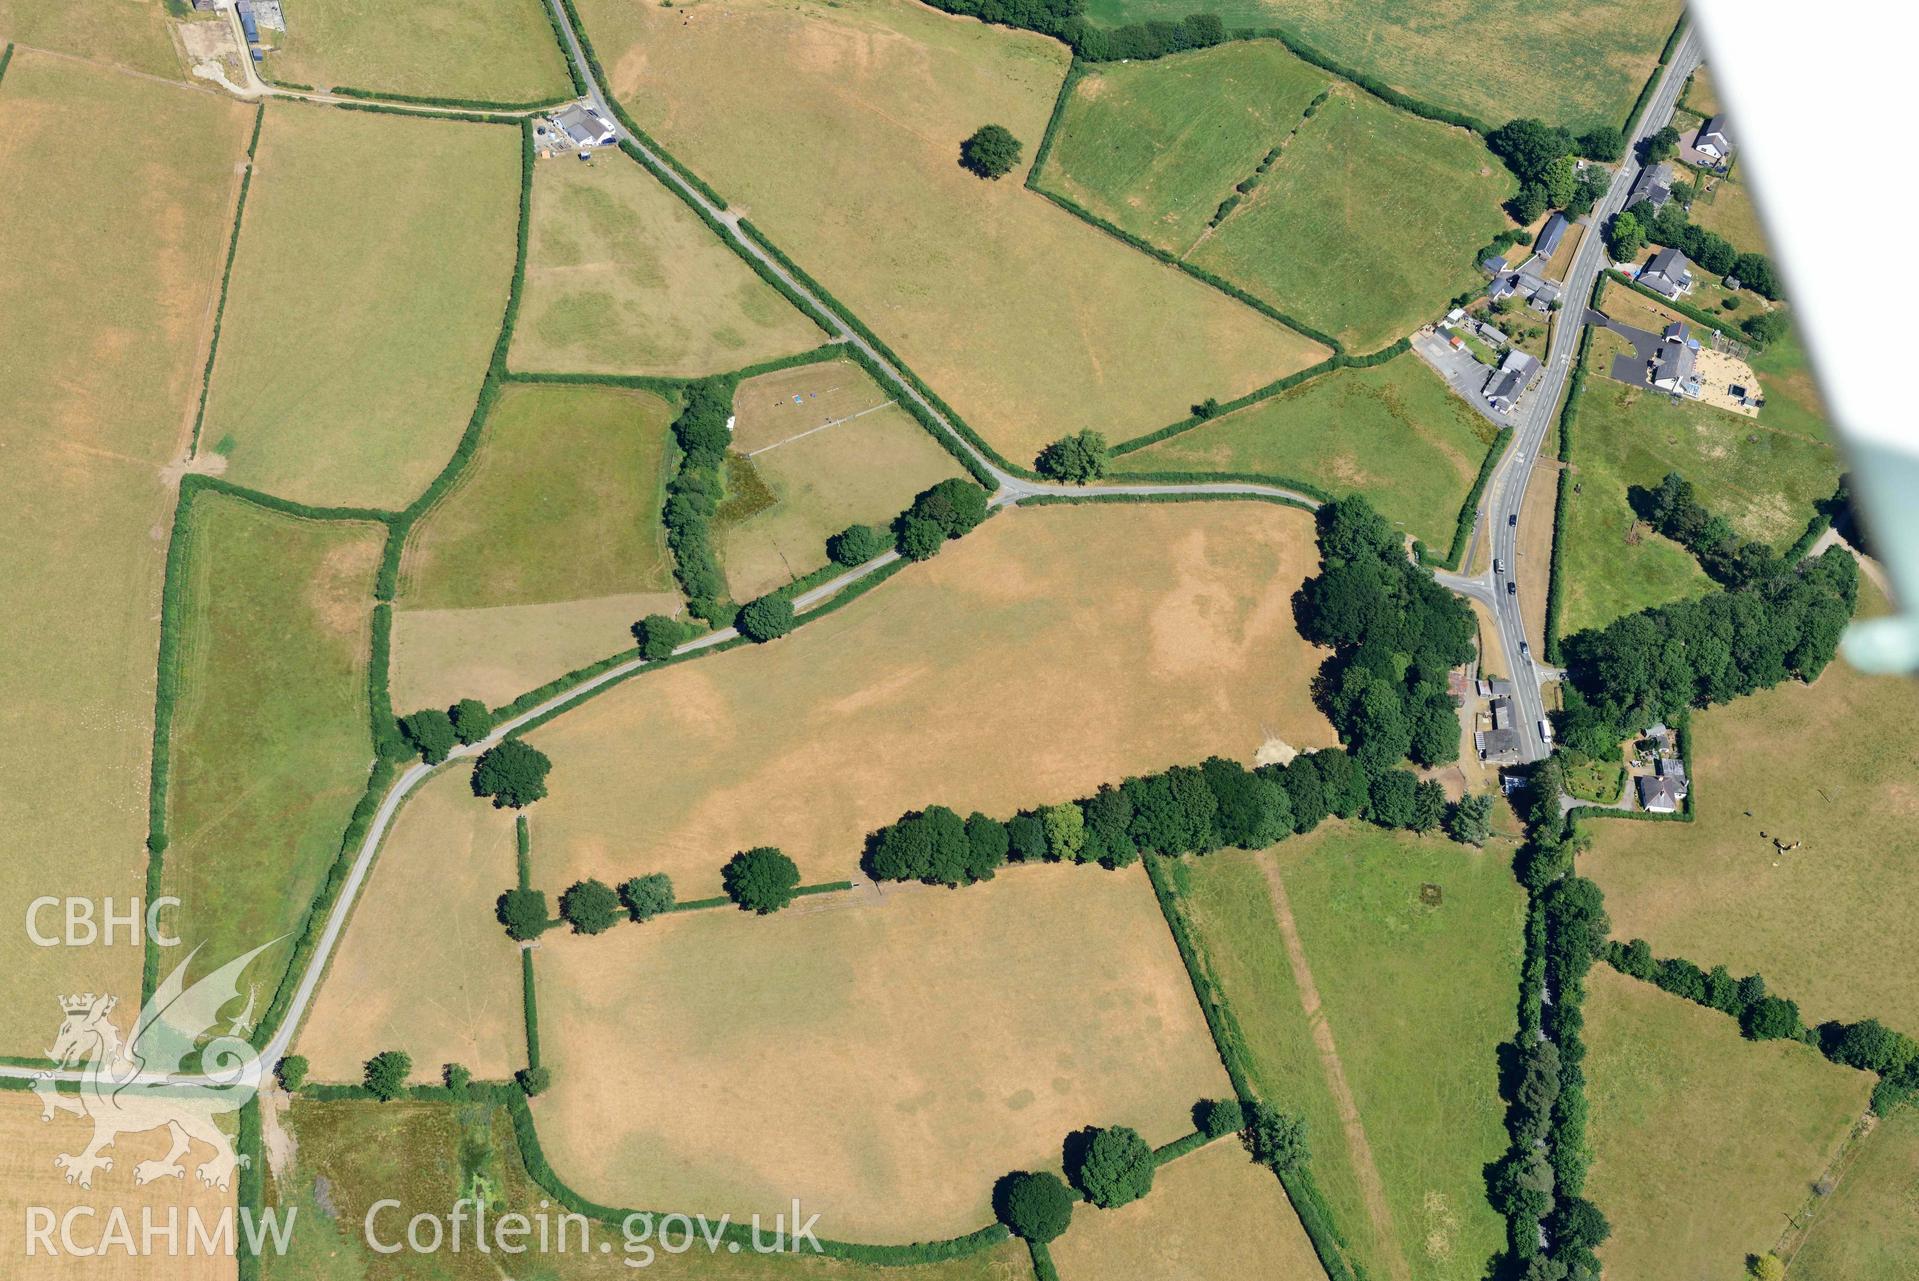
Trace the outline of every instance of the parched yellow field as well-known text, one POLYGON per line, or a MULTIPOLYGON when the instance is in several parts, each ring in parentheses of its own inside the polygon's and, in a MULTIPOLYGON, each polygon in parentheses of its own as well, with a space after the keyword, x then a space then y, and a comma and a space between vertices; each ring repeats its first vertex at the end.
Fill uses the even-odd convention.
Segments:
POLYGON ((409 0, 395 5, 384 0, 298 0, 285 33, 263 32, 276 51, 269 56, 266 70, 277 79, 326 87, 339 85, 391 94, 424 95, 509 103, 550 100, 568 95, 573 87, 542 0, 409 0))
POLYGON ((1737 1276, 1749 1255, 1771 1249, 1790 1215, 1797 1211, 1865 1107, 1874 1077, 1826 1062, 1815 1049, 1792 1042, 1744 1042, 1733 1019, 1598 965, 1590 974, 1585 1005, 1590 1142, 1595 1156, 1584 1195, 1606 1211, 1613 1236, 1597 1250, 1609 1278, 1737 1276))
POLYGON ((1604 888, 1616 938, 1645 937, 1656 953, 1763 975, 1774 990, 1799 1002, 1807 1021, 1875 1017, 1902 1030, 1919 1026, 1919 968, 1905 944, 1914 934, 1919 872, 1909 854, 1919 809, 1919 691, 1908 678, 1865 676, 1836 658, 1812 687, 1791 683, 1692 716, 1695 823, 1681 825, 1596 821, 1586 824, 1594 839, 1581 870, 1604 888), (1781 853, 1772 840, 1799 847, 1781 853))
POLYGON ((1111 1212, 1078 1205, 1070 1231, 1049 1247, 1061 1277, 1070 1280, 1121 1277, 1150 1281, 1242 1281, 1253 1276, 1298 1281, 1324 1276, 1317 1257, 1278 1179, 1268 1168, 1254 1163, 1236 1138, 1222 1139, 1157 1171, 1152 1192, 1145 1198, 1111 1212))
POLYGON ((784 639, 637 677, 529 735, 553 760, 549 798, 539 803, 535 882, 555 890, 589 874, 612 882, 646 870, 671 872, 683 900, 720 893, 720 867, 734 851, 762 843, 782 846, 812 883, 851 875, 868 831, 929 802, 999 815, 1084 794, 1101 782, 1218 753, 1250 761, 1263 740, 1276 736, 1303 750, 1335 740, 1307 693, 1320 656, 1296 635, 1290 597, 1317 559, 1309 516, 1265 503, 1064 507, 1008 512, 852 604, 784 639))
POLYGON ((921 491, 944 478, 966 474, 951 454, 851 361, 838 361, 771 373, 742 383, 735 397, 736 421, 734 447, 758 483, 757 501, 771 504, 736 521, 728 518, 731 496, 716 525, 716 540, 730 590, 737 600, 751 599, 826 564, 826 538, 854 523, 886 525, 921 491))
POLYGON ((1117 440, 1180 418, 1199 400, 1237 396, 1325 357, 1324 348, 1104 234, 1020 186, 1055 101, 1069 55, 1059 42, 955 18, 900 0, 739 0, 685 10, 611 0, 586 0, 579 7, 615 92, 639 121, 866 322, 1006 456, 1024 464, 1049 440, 1089 425, 1117 440), (1026 145, 1022 166, 998 182, 980 181, 956 163, 961 140, 989 121, 1009 128, 1026 145))
POLYGON ((226 1193, 199 1183, 195 1170, 214 1153, 197 1143, 183 1160, 186 1175, 135 1185, 134 1168, 140 1162, 163 1159, 170 1145, 165 1129, 119 1136, 105 1154, 113 1159, 112 1169, 95 1173, 91 1190, 67 1183, 65 1173, 52 1163, 56 1154, 81 1154, 94 1132, 91 1120, 61 1112, 50 1122, 42 1122, 42 1102, 30 1092, 0 1090, 0 1259, 8 1276, 43 1281, 231 1281, 238 1273, 233 1255, 187 1254, 186 1243, 193 1214, 210 1234, 236 1205, 235 1182, 226 1193), (175 1215, 179 1226, 180 1252, 135 1254, 107 1239, 114 1213, 124 1216, 137 1243, 144 1211, 161 1228, 175 1215), (29 1257, 28 1216, 33 1207, 50 1212, 54 1223, 50 1240, 59 1257, 50 1256, 46 1241, 34 1241, 34 1253, 29 1257), (70 1220, 73 1246, 100 1250, 94 1257, 76 1257, 62 1247, 59 1223, 74 1210, 81 1211, 70 1220))
POLYGON ((113 946, 37 948, 23 929, 27 905, 40 896, 115 897, 120 914, 144 887, 146 806, 160 590, 174 491, 162 469, 185 449, 238 180, 253 112, 225 98, 18 48, 0 84, 0 343, 0 534, 8 551, 7 609, 0 611, 0 653, 6 654, 0 763, 14 798, 0 842, 0 1054, 39 1054, 59 1021, 56 996, 69 992, 138 990, 141 950, 121 933, 113 946), (98 125, 84 147, 73 147, 63 124, 82 112, 98 125))
POLYGON ((953 1236, 988 1224, 992 1182, 1010 1169, 1057 1168, 1062 1139, 1085 1124, 1130 1124, 1156 1145, 1190 1132, 1192 1103, 1230 1088, 1145 872, 1059 864, 1006 869, 993 881, 956 892, 915 886, 826 901, 763 919, 732 911, 699 912, 593 937, 549 934, 537 956, 543 1058, 554 1070, 554 1088, 533 1102, 543 1145, 557 1173, 584 1195, 603 1204, 746 1215, 800 1202, 820 1214, 819 1234, 844 1240, 902 1242, 953 1236), (1124 954, 1125 964, 1088 963, 1124 954))
POLYGON ((201 441, 202 449, 229 457, 229 479, 290 499, 320 505, 404 507, 446 463, 469 420, 503 316, 515 256, 520 146, 518 129, 279 103, 268 107, 233 272, 201 441))
POLYGON ((512 367, 525 370, 695 376, 738 368, 813 347, 824 339, 819 329, 755 274, 678 199, 625 154, 601 152, 585 164, 568 155, 536 163, 527 276, 511 353, 512 367))
POLYGON ((314 1080, 359 1082, 365 1060, 388 1048, 411 1054, 416 1082, 439 1083, 442 1064, 458 1061, 480 1078, 503 1079, 527 1064, 518 948, 484 906, 516 883, 515 817, 471 795, 468 767, 455 766, 424 784, 406 801, 365 888, 294 1049, 308 1058, 314 1080), (448 911, 436 929, 437 943, 431 950, 394 945, 418 933, 422 912, 451 899, 473 910, 448 911))
MULTIPOLYGON (((173 79, 185 79, 185 68, 169 30, 171 24, 163 0, 87 0, 83 3, 42 3, 38 0, 0 0, 0 46, 10 41, 26 47, 74 55, 92 61, 112 63, 131 70, 173 79)), ((97 147, 89 146, 97 158, 97 147)))
POLYGON ((595 597, 540 604, 396 611, 393 624, 391 685, 393 702, 402 714, 425 707, 445 707, 465 697, 476 697, 496 706, 558 677, 633 646, 632 624, 651 613, 673 615, 684 604, 677 591, 595 597))

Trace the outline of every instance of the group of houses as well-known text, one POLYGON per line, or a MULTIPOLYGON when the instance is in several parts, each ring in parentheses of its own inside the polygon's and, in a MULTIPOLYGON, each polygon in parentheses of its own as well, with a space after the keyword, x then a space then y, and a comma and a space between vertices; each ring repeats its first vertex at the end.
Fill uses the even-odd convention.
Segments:
POLYGON ((1485 292, 1490 302, 1497 303, 1508 297, 1518 297, 1532 309, 1543 314, 1551 312, 1564 296, 1561 285, 1545 277, 1546 266, 1562 242, 1570 224, 1563 213, 1555 211, 1547 220, 1535 241, 1532 253, 1515 265, 1502 256, 1485 259, 1481 265, 1492 278, 1485 292))

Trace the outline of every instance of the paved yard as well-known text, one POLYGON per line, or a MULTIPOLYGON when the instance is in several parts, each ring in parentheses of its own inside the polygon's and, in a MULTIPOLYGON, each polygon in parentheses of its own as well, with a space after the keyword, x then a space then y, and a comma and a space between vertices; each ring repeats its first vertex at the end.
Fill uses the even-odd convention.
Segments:
POLYGON ((1496 412, 1482 394, 1487 376, 1493 371, 1469 352, 1454 347, 1432 330, 1423 330, 1412 336, 1412 345, 1416 353, 1447 382, 1454 392, 1462 397, 1486 418, 1503 428, 1512 425, 1512 415, 1496 412))

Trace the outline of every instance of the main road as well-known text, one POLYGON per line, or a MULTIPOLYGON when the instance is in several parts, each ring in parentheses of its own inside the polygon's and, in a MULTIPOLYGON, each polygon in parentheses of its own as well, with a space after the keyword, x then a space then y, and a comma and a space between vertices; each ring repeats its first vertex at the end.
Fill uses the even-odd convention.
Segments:
MULTIPOLYGON (((1483 534, 1489 526, 1492 560, 1503 568, 1473 576, 1439 574, 1441 583, 1491 607, 1519 706, 1524 760, 1538 760, 1549 754, 1550 745, 1539 731, 1546 717, 1540 685, 1561 675, 1530 648, 1522 614, 1522 601, 1506 587, 1516 573, 1521 521, 1530 514, 1522 509, 1530 478, 1557 420, 1559 405, 1581 340, 1583 316, 1597 276, 1606 264, 1600 228, 1623 204, 1642 167, 1638 159, 1639 143, 1670 121, 1684 83, 1702 57, 1695 29, 1689 25, 1667 66, 1660 83, 1629 140, 1628 158, 1616 173, 1604 198, 1596 204, 1565 281, 1564 304, 1554 327, 1544 370, 1504 457, 1494 470, 1479 517, 1483 534)), ((1549 508, 1530 513, 1532 519, 1552 519, 1549 508)), ((1544 600, 1529 600, 1524 606, 1544 611, 1544 600)))

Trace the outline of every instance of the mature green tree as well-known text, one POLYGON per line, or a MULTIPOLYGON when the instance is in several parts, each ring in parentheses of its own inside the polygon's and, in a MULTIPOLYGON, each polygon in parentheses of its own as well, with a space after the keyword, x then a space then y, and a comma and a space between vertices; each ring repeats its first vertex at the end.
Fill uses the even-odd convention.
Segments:
POLYGON ((1458 708, 1442 689, 1422 696, 1411 711, 1411 736, 1407 755, 1417 763, 1426 766, 1449 764, 1458 759, 1461 739, 1461 727, 1458 708))
POLYGON ((1287 792, 1295 831, 1304 834, 1316 828, 1331 812, 1323 779, 1317 764, 1316 754, 1306 753, 1296 756, 1283 767, 1267 766, 1260 769, 1282 783, 1287 792))
POLYGON ((1256 1160, 1277 1171, 1288 1171, 1304 1163, 1311 1156, 1305 1117, 1290 1115, 1263 1102, 1252 1105, 1247 1132, 1247 1146, 1256 1160))
POLYGON ((1548 207, 1564 209, 1573 199, 1578 171, 1577 161, 1572 155, 1563 155, 1552 161, 1543 170, 1540 180, 1546 190, 1548 207))
POLYGON ((1752 1040, 1790 1039, 1797 1037, 1804 1028, 1795 1002, 1766 994, 1749 1005, 1741 1022, 1742 1032, 1752 1040))
POLYGON ((467 698, 459 701, 449 711, 449 722, 460 743, 470 745, 484 739, 495 727, 496 719, 486 703, 476 698, 467 698))
POLYGON ((1638 219, 1630 209, 1615 216, 1606 232, 1607 251, 1614 262, 1629 262, 1645 249, 1647 242, 1646 232, 1638 219))
POLYGON ((1085 816, 1086 854, 1110 868, 1129 866, 1139 858, 1139 849, 1130 831, 1133 814, 1132 801, 1123 788, 1103 783, 1095 794, 1078 802, 1085 816))
POLYGON ((854 524, 828 539, 827 546, 828 555, 835 563, 850 567, 858 566, 879 556, 892 547, 893 543, 884 530, 872 525, 854 524))
POLYGON ((390 1050, 378 1053, 364 1064, 364 1085, 381 1102, 394 1100, 404 1094, 412 1066, 410 1056, 403 1052, 390 1050))
POLYGON ((669 876, 665 873, 656 872, 634 877, 622 882, 618 889, 618 897, 630 918, 636 922, 643 922, 672 910, 675 904, 675 893, 669 876))
POLYGON ((1578 138, 1579 153, 1590 159, 1606 162, 1614 162, 1624 157, 1626 146, 1626 140, 1621 130, 1610 126, 1599 126, 1587 131, 1578 138))
POLYGON ((1466 794, 1448 813, 1447 832, 1456 842, 1484 847, 1491 835, 1491 818, 1495 802, 1490 794, 1466 794))
POLYGON ((571 925, 575 933, 593 935, 603 933, 619 921, 623 914, 618 896, 612 888, 596 879, 588 879, 575 883, 562 893, 559 902, 561 918, 571 925))
POLYGON ((547 795, 546 779, 552 764, 542 752, 519 739, 508 739, 480 754, 470 782, 475 796, 490 797, 495 807, 523 808, 547 795))
POLYGON ((1418 778, 1411 771, 1400 769, 1388 769, 1371 776, 1368 818, 1379 826, 1390 828, 1405 828, 1410 826, 1416 813, 1418 786, 1418 778))
POLYGON ((799 872, 794 862, 775 847, 763 846, 737 853, 723 868, 723 881, 726 892, 742 909, 765 915, 779 910, 791 903, 799 881, 799 872))
POLYGON ((740 634, 757 643, 765 643, 783 636, 793 630, 796 622, 794 607, 791 598, 785 595, 770 594, 754 600, 742 607, 735 622, 740 634))
POLYGON ((1046 856, 1047 846, 1044 825, 1036 814, 1020 813, 1007 822, 1009 845, 1009 859, 1030 863, 1042 860, 1046 856))
POLYGON ((1360 764, 1347 753, 1333 749, 1325 749, 1312 754, 1331 814, 1349 819, 1363 814, 1370 799, 1370 782, 1360 764))
POLYGON ((1739 279, 1743 287, 1749 289, 1767 299, 1775 300, 1782 296, 1783 288, 1769 259, 1764 254, 1749 252, 1740 255, 1735 261, 1730 272, 1739 279))
POLYGON ((995 1185, 993 1199, 996 1216, 1013 1234, 1026 1240, 1044 1243, 1059 1237, 1070 1223, 1074 1199, 1066 1185, 1051 1172, 1015 1172, 1002 1177, 995 1185))
POLYGON ((457 1096, 464 1096, 471 1080, 471 1071, 457 1062, 447 1062, 442 1066, 442 1080, 444 1085, 457 1096))
POLYGON ((1217 1138, 1243 1130, 1247 1124, 1243 1106, 1238 1098, 1202 1099, 1195 1107, 1195 1127, 1210 1138, 1217 1138))
POLYGON ((906 512, 907 519, 918 518, 934 522, 948 539, 957 539, 981 523, 988 514, 990 497, 985 489, 973 481, 955 477, 940 481, 919 494, 906 512))
POLYGON ((1087 429, 1052 442, 1041 451, 1036 460, 1036 469, 1041 475, 1055 480, 1082 485, 1102 477, 1107 469, 1110 453, 1105 437, 1097 431, 1087 429))
POLYGON ((1043 807, 1038 813, 1046 833, 1048 857, 1057 861, 1081 861, 1086 841, 1084 813, 1077 802, 1069 801, 1043 807))
POLYGON ((526 1096, 533 1097, 545 1092, 551 1086, 551 1070, 545 1066, 529 1067, 518 1070, 515 1074, 515 1079, 526 1096))
POLYGON ((924 561, 937 554, 948 539, 941 525, 932 519, 909 513, 901 515, 896 524, 896 546, 901 556, 912 561, 924 561))
POLYGON ((1591 1202, 1575 1195, 1562 1198, 1547 1223, 1548 1236, 1563 1247, 1591 1250, 1610 1236, 1610 1226, 1602 1212, 1591 1202))
POLYGON ((1507 210, 1514 221, 1522 225, 1528 225, 1540 218, 1551 205, 1549 190, 1543 181, 1526 181, 1507 203, 1507 210))
POLYGON ((281 1087, 289 1093, 297 1091, 304 1084, 308 1071, 308 1060, 302 1055, 289 1055, 280 1059, 275 1070, 276 1077, 281 1087))
POLYGON ((1541 181, 1552 162, 1575 152, 1575 142, 1566 130, 1529 118, 1519 118, 1508 122, 1487 136, 1487 144, 1523 182, 1541 181))
POLYGON ((1790 328, 1790 317, 1782 310, 1754 314, 1745 318, 1739 327, 1757 346, 1766 347, 1784 337, 1790 328))
POLYGON ((1156 1167, 1153 1151, 1136 1130, 1122 1125, 1093 1130, 1080 1152, 1075 1167, 1068 1175, 1092 1205, 1110 1209, 1135 1201, 1150 1192, 1156 1167))
POLYGON ((1417 783, 1414 793, 1411 816, 1406 826, 1416 832, 1426 832, 1437 828, 1445 817, 1447 804, 1443 787, 1433 780, 1422 780, 1417 783))
POLYGON ((983 179, 998 179, 1011 172, 1018 164, 1022 153, 1022 145, 1010 131, 1001 125, 989 124, 980 128, 962 143, 960 151, 960 165, 983 179))
POLYGON ((1869 1018, 1846 1026, 1839 1033, 1829 1055, 1842 1064, 1884 1075, 1893 1075, 1902 1071, 1919 1056, 1919 1048, 1910 1037, 1881 1025, 1876 1019, 1869 1018))
POLYGON ((552 923, 544 891, 528 888, 516 888, 504 892, 496 902, 496 915, 511 939, 524 942, 537 938, 552 923))
POLYGON ((965 881, 974 882, 991 879, 998 868, 1006 862, 1009 846, 1007 825, 976 810, 965 820, 964 829, 967 848, 964 863, 965 881))
POLYGON ((695 629, 685 621, 660 614, 651 614, 635 623, 632 630, 643 658, 649 661, 660 661, 672 656, 674 650, 694 635, 695 629))
POLYGON ((1289 794, 1275 779, 1247 770, 1237 762, 1214 756, 1202 763, 1201 773, 1216 802, 1213 820, 1216 837, 1220 844, 1247 849, 1262 849, 1280 841, 1293 832, 1293 816, 1289 794))
POLYGON ((1655 163, 1672 157, 1677 152, 1680 136, 1677 129, 1668 124, 1650 136, 1645 142, 1645 158, 1648 163, 1655 163))
POLYGON ((427 764, 438 764, 446 760, 458 740, 451 719, 446 711, 439 709, 426 709, 411 714, 400 721, 401 733, 427 764))

